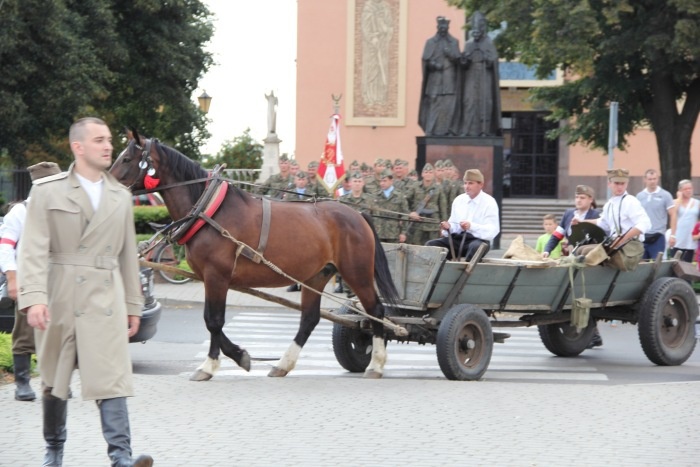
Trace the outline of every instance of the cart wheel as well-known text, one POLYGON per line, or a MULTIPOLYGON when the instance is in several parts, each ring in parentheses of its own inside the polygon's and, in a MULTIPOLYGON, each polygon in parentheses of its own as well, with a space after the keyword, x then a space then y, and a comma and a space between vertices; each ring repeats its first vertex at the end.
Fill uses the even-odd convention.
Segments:
POLYGON ((436 349, 439 366, 446 377, 451 380, 479 380, 487 370, 491 358, 493 347, 493 335, 490 322, 484 311, 472 305, 463 304, 452 307, 439 325, 437 336, 436 349))
MULTIPOLYGON (((372 344, 372 335, 356 329, 352 329, 339 323, 334 323, 332 334, 332 341, 334 353, 339 364, 348 371, 353 373, 364 372, 371 360, 372 344)), ((338 314, 354 314, 347 304, 338 309, 338 314)))
POLYGON ((644 295, 640 306, 638 328, 639 339, 643 350, 649 360, 658 365, 669 366, 682 364, 690 357, 696 345, 694 325, 698 315, 698 305, 695 293, 691 286, 682 279, 671 277, 666 277, 655 280, 644 295))
POLYGON ((540 338, 546 349, 555 355, 562 357, 574 357, 579 355, 586 349, 594 334, 596 326, 596 322, 591 318, 587 326, 580 331, 574 326, 568 323, 559 323, 544 325, 538 325, 538 329, 540 338))

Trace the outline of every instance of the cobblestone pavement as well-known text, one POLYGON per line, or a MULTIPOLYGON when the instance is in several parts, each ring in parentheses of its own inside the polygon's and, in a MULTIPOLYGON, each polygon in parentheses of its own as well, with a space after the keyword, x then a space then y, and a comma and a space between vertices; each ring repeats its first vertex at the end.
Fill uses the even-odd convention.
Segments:
MULTIPOLYGON (((333 466, 452 465, 575 466, 604 465, 623 466, 696 465, 699 453, 697 434, 700 424, 699 383, 607 386, 579 385, 517 384, 400 379, 368 380, 357 378, 290 376, 282 379, 218 376, 210 382, 194 383, 181 376, 135 375, 137 396, 129 400, 134 453, 150 453, 161 466, 333 466)), ((0 405, 5 426, 0 466, 40 466, 42 450, 40 402, 23 403, 12 401, 12 385, 0 386, 0 405)), ((64 466, 108 466, 96 405, 76 398, 69 401, 67 442, 64 466)), ((80 381, 73 382, 73 393, 80 394, 80 381)))

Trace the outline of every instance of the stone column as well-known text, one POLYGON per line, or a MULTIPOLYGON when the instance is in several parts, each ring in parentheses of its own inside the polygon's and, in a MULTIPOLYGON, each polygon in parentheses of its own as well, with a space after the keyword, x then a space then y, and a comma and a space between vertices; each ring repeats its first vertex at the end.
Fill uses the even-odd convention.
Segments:
POLYGON ((263 140, 264 144, 263 153, 263 163, 261 167, 260 176, 257 181, 259 183, 266 181, 270 176, 278 172, 278 161, 280 153, 279 145, 281 141, 275 133, 269 133, 267 137, 263 140))

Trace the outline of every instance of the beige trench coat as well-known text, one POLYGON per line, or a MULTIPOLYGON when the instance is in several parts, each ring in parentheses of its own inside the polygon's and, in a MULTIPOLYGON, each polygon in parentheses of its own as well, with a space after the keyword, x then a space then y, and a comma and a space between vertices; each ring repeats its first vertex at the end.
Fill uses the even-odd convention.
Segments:
POLYGON ((102 196, 98 210, 94 211, 87 193, 81 186, 71 166, 68 172, 42 179, 33 187, 18 259, 18 306, 24 310, 34 304, 47 304, 52 318, 46 330, 35 332, 39 368, 43 384, 53 388, 52 395, 67 400, 72 371, 79 368, 83 399, 98 400, 133 395, 131 359, 128 349, 127 314, 140 316, 143 303, 139 274, 131 196, 127 189, 105 171, 102 196))

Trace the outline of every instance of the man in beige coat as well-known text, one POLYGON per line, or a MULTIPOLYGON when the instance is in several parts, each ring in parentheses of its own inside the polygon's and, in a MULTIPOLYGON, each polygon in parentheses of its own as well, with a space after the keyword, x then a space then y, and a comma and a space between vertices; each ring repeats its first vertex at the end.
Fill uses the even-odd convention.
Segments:
POLYGON ((96 401, 100 411, 103 432, 112 466, 151 466, 153 461, 149 456, 141 456, 134 462, 131 457, 130 434, 126 397, 133 396, 131 364, 127 339, 138 331, 143 300, 140 284, 131 198, 131 194, 107 172, 112 162, 111 132, 103 121, 95 118, 84 118, 71 125, 69 140, 75 161, 67 172, 44 178, 33 187, 22 241, 19 250, 18 278, 19 288, 18 300, 19 308, 26 311, 29 324, 35 328, 36 345, 43 390, 44 436, 47 444, 44 465, 61 465, 66 437, 66 413, 70 379, 74 369, 79 368, 83 399, 96 401))

